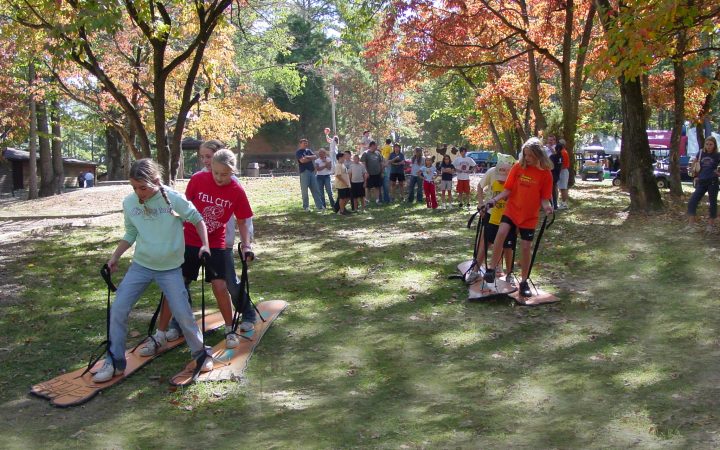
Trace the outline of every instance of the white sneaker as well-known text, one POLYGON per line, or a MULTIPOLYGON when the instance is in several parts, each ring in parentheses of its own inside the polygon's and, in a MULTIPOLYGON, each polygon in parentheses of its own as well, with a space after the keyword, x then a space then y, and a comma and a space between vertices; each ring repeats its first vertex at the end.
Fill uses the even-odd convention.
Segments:
POLYGON ((481 277, 480 272, 474 270, 467 274, 466 279, 466 283, 468 284, 472 284, 479 280, 481 277))
POLYGON ((226 341, 226 348, 234 348, 238 346, 240 342, 240 339, 237 334, 233 332, 229 332, 225 337, 226 341))
POLYGON ((158 330, 152 338, 147 338, 145 345, 140 349, 139 354, 142 356, 146 357, 155 355, 160 348, 167 343, 166 333, 158 330))
POLYGON ((178 339, 182 336, 180 330, 174 328, 170 328, 166 331, 165 336, 166 340, 170 342, 174 341, 178 339))
POLYGON ((106 360, 101 369, 93 375, 92 380, 93 382, 100 383, 108 381, 115 376, 123 374, 125 370, 114 369, 113 363, 107 360, 106 360))
POLYGON ((244 321, 241 322, 239 326, 239 330, 242 332, 246 332, 254 330, 254 322, 244 320, 244 321))
POLYGON ((203 365, 201 369, 201 372, 208 372, 212 371, 214 366, 212 357, 208 354, 203 365))

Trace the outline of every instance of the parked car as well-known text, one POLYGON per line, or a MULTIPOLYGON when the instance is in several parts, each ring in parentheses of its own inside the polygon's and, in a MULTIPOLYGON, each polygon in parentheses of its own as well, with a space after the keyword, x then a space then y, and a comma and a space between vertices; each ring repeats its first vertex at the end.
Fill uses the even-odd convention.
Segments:
POLYGON ((474 160, 476 164, 476 172, 485 172, 488 168, 493 167, 497 164, 497 153, 493 151, 469 151, 466 155, 474 160))

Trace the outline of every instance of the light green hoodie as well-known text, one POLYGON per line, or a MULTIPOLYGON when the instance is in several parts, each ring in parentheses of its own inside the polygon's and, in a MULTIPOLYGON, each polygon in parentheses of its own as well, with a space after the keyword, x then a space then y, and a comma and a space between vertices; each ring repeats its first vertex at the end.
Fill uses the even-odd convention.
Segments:
POLYGON ((184 260, 184 251, 185 247, 183 229, 183 221, 188 221, 195 225, 204 219, 192 204, 182 195, 163 185, 163 187, 173 207, 169 206, 159 191, 142 205, 139 201, 138 196, 134 193, 126 197, 123 202, 125 233, 123 239, 131 245, 136 242, 133 262, 153 270, 168 270, 180 267, 184 260), (173 210, 177 215, 173 215, 173 210))

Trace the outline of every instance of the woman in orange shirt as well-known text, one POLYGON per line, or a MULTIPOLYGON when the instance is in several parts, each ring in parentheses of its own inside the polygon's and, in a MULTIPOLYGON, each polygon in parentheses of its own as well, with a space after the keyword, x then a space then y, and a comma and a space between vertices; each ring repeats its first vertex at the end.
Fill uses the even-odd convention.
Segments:
POLYGON ((488 207, 507 197, 507 203, 494 244, 492 261, 484 275, 484 280, 489 283, 495 282, 495 269, 499 264, 502 253, 502 245, 509 233, 519 233, 521 238, 521 280, 519 288, 521 297, 528 297, 532 295, 527 281, 530 267, 531 255, 531 247, 538 218, 540 205, 548 215, 553 214, 552 198, 553 178, 550 170, 553 166, 543 148, 541 141, 536 138, 532 138, 523 144, 520 161, 511 168, 504 186, 504 191, 485 203, 488 207))

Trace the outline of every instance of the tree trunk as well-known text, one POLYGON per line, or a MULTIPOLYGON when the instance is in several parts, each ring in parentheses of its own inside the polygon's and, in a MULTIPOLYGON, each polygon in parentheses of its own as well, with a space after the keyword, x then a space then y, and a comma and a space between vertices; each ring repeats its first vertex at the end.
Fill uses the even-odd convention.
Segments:
POLYGON ((45 197, 53 195, 55 191, 54 184, 54 175, 50 142, 49 136, 50 136, 48 117, 47 104, 45 100, 37 103, 36 109, 37 115, 38 134, 40 161, 40 182, 39 197, 45 197))
POLYGON ((121 150, 122 140, 118 132, 112 127, 108 126, 105 130, 106 144, 106 155, 108 179, 110 181, 126 179, 125 178, 123 171, 122 151, 121 150))
POLYGON ((60 121, 60 108, 59 101, 55 99, 51 101, 51 108, 50 112, 51 116, 52 144, 52 163, 54 175, 54 182, 55 194, 63 194, 65 181, 62 150, 62 131, 60 121))
POLYGON ((38 198, 37 179, 37 117, 36 104, 33 91, 36 77, 34 63, 31 61, 28 67, 28 76, 30 88, 30 120, 29 143, 29 174, 28 199, 34 199, 38 198))
POLYGON ((674 102, 674 116, 673 127, 671 137, 670 160, 670 194, 679 198, 682 194, 682 190, 679 165, 679 153, 682 130, 685 118, 685 79, 684 54, 687 44, 687 35, 686 28, 682 28, 678 33, 675 54, 673 61, 674 81, 673 79, 674 102))
POLYGON ((623 101, 623 113, 622 170, 625 178, 626 186, 630 194, 630 212, 646 212, 662 210, 663 206, 660 194, 652 172, 652 162, 646 128, 645 103, 643 99, 641 82, 639 78, 629 80, 622 75, 618 80, 623 101))

